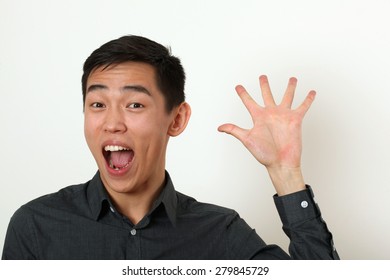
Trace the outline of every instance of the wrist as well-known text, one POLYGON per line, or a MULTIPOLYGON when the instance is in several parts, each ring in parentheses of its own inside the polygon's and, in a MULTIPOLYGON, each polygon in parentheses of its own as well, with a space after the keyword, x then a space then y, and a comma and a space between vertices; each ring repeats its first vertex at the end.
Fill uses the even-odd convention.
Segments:
POLYGON ((281 196, 289 194, 300 191, 305 189, 305 185, 301 169, 300 167, 285 167, 280 166, 276 167, 268 167, 267 170, 278 196, 281 196))

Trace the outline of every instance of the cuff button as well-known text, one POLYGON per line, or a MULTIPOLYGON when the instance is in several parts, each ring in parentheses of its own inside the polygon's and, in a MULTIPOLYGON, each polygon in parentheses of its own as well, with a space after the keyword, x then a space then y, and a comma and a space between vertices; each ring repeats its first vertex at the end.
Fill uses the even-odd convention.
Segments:
POLYGON ((307 208, 308 206, 308 202, 306 201, 302 201, 301 204, 302 209, 303 208, 307 208))

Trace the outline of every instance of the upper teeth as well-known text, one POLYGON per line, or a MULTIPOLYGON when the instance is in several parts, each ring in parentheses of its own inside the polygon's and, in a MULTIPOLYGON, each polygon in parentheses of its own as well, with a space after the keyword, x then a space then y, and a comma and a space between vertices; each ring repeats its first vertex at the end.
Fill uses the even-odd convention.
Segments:
POLYGON ((104 150, 107 151, 112 151, 110 152, 116 151, 129 150, 131 149, 120 146, 112 145, 108 145, 104 147, 104 150))

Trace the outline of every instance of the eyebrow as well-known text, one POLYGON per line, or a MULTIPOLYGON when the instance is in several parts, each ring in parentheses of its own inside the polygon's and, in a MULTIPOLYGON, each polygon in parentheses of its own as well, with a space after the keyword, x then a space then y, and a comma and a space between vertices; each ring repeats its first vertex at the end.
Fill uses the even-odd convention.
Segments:
MULTIPOLYGON (((139 85, 126 85, 121 88, 121 91, 133 91, 147 94, 147 95, 151 96, 151 95, 150 91, 143 86, 139 85)), ((89 86, 87 90, 87 93, 95 91, 103 90, 107 90, 108 88, 107 86, 100 84, 93 84, 89 86)))

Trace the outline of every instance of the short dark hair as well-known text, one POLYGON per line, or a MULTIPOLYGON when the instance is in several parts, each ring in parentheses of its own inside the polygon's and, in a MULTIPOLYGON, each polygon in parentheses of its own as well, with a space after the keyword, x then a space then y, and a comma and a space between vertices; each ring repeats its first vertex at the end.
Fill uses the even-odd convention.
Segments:
POLYGON ((82 84, 83 103, 85 106, 86 90, 87 81, 92 71, 99 67, 107 67, 111 65, 118 64, 131 61, 136 62, 142 62, 153 66, 156 74, 157 85, 163 94, 165 99, 166 110, 169 112, 175 107, 181 104, 185 99, 184 87, 185 85, 185 72, 181 63, 180 59, 172 55, 170 48, 162 46, 161 44, 144 37, 132 35, 128 35, 108 42, 104 44, 93 52, 86 60, 83 67, 82 84))

